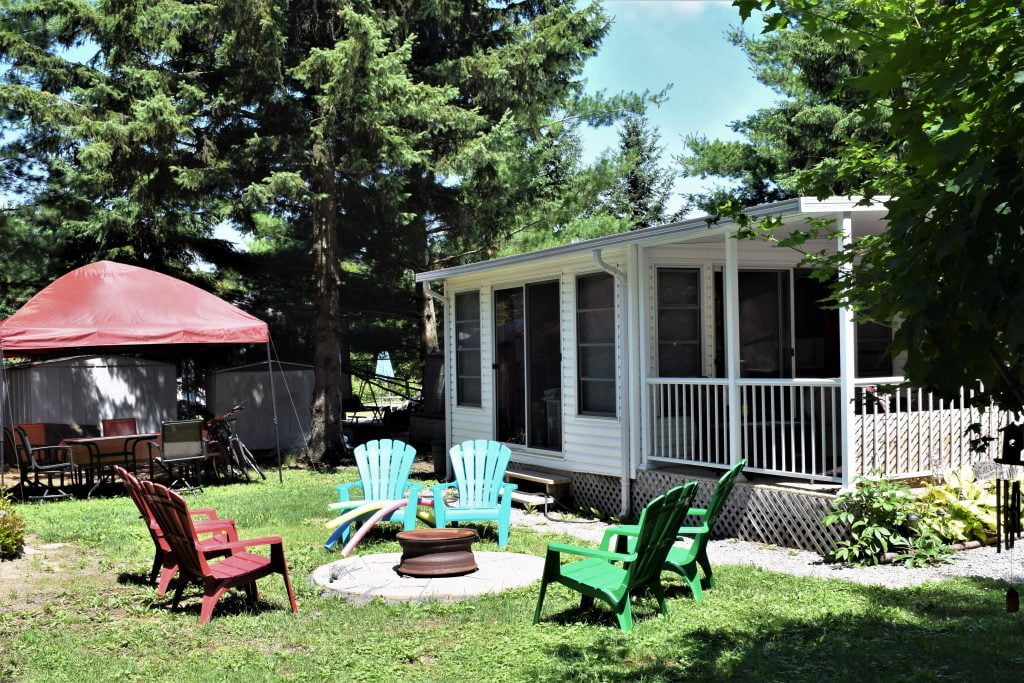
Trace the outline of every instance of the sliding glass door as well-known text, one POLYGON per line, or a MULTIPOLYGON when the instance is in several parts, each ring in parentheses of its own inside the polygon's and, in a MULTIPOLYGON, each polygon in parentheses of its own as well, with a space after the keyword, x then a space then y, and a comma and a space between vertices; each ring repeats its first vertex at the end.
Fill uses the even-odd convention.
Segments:
POLYGON ((546 450, 561 451, 561 365, 559 303, 559 282, 553 281, 494 291, 495 314, 496 436, 499 441, 546 450))

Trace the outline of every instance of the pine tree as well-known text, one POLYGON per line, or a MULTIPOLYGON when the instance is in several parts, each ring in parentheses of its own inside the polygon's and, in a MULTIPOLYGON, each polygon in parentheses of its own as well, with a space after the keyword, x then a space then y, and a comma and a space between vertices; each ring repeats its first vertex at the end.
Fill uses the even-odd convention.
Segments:
POLYGON ((247 0, 68 3, 42 0, 0 5, 0 45, 12 63, 0 96, 8 123, 20 127, 14 141, 28 151, 22 169, 41 169, 33 200, 46 207, 37 220, 63 232, 86 253, 137 261, 185 274, 201 258, 217 265, 245 266, 258 258, 240 258, 211 237, 213 227, 224 221, 260 238, 283 226, 309 248, 309 259, 295 262, 295 279, 308 294, 315 372, 311 460, 336 459, 341 449, 341 405, 347 352, 346 279, 339 266, 350 259, 390 278, 405 269, 425 270, 459 245, 485 244, 508 225, 516 208, 509 198, 522 194, 520 152, 542 136, 542 122, 577 93, 583 61, 595 52, 608 23, 596 5, 578 9, 571 0, 439 2, 304 0, 253 3, 247 0), (94 55, 77 63, 67 50, 76 46, 94 55))
POLYGON ((625 119, 619 135, 619 152, 624 173, 611 194, 610 201, 612 214, 629 220, 630 230, 663 223, 667 220, 666 210, 674 179, 673 174, 659 165, 665 148, 659 145, 660 135, 643 114, 634 114, 625 119))

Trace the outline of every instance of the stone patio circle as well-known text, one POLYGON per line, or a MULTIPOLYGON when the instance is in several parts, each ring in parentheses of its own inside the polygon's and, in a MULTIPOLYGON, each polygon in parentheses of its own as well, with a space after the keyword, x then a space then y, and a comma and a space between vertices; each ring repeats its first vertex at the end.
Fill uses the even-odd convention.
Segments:
POLYGON ((540 580, 545 559, 532 555, 502 552, 474 552, 479 570, 462 576, 425 578, 401 577, 394 570, 401 557, 401 553, 381 553, 350 557, 320 566, 310 576, 312 582, 323 588, 324 594, 345 597, 354 602, 367 602, 377 597, 390 601, 449 601, 469 599, 529 585, 540 580))

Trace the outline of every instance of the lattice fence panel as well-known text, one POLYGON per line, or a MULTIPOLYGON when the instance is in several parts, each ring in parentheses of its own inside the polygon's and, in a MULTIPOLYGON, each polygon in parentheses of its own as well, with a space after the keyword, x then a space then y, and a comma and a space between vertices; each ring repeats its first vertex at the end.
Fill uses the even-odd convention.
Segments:
POLYGON ((584 510, 595 509, 606 515, 615 515, 620 512, 621 486, 619 478, 593 474, 581 473, 571 473, 572 480, 571 489, 574 501, 577 507, 584 510))
MULTIPOLYGON (((830 508, 831 496, 761 485, 754 485, 738 482, 720 514, 714 530, 715 537, 733 537, 746 540, 808 550, 824 554, 832 550, 845 535, 845 529, 824 526, 820 521, 830 508)), ((653 471, 639 473, 634 488, 633 506, 635 513, 651 499, 671 487, 693 480, 699 480, 698 505, 703 506, 708 500, 717 480, 708 480, 669 473, 653 471)))
MULTIPOLYGON (((970 435, 964 433, 969 425, 976 422, 981 424, 984 433, 998 437, 998 430, 1008 422, 1007 414, 1000 411, 989 411, 983 414, 974 409, 946 409, 919 412, 884 414, 857 415, 855 421, 854 474, 862 474, 877 469, 891 475, 912 472, 922 472, 954 468, 971 462, 980 456, 970 449, 970 435)), ((996 438, 990 445, 988 457, 997 457, 1000 440, 996 438)))

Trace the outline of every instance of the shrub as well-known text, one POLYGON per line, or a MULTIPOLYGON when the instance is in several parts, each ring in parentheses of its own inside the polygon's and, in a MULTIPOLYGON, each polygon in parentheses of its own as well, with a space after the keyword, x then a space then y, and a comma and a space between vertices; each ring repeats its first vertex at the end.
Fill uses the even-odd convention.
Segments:
POLYGON ((948 542, 963 542, 971 540, 986 541, 995 532, 996 520, 994 481, 982 483, 975 480, 971 467, 962 468, 945 473, 942 483, 929 486, 919 497, 918 513, 923 522, 936 534, 948 542))
POLYGON ((16 558, 20 556, 24 546, 25 524, 24 519, 14 510, 9 495, 5 493, 0 493, 0 560, 7 560, 16 558))
POLYGON ((837 544, 836 549, 825 559, 861 566, 876 565, 889 552, 897 553, 896 559, 910 566, 921 566, 946 562, 951 552, 929 522, 922 523, 920 515, 921 507, 908 485, 882 477, 873 478, 858 477, 852 490, 842 494, 833 501, 833 511, 821 520, 827 525, 839 523, 849 527, 850 538, 837 544))

